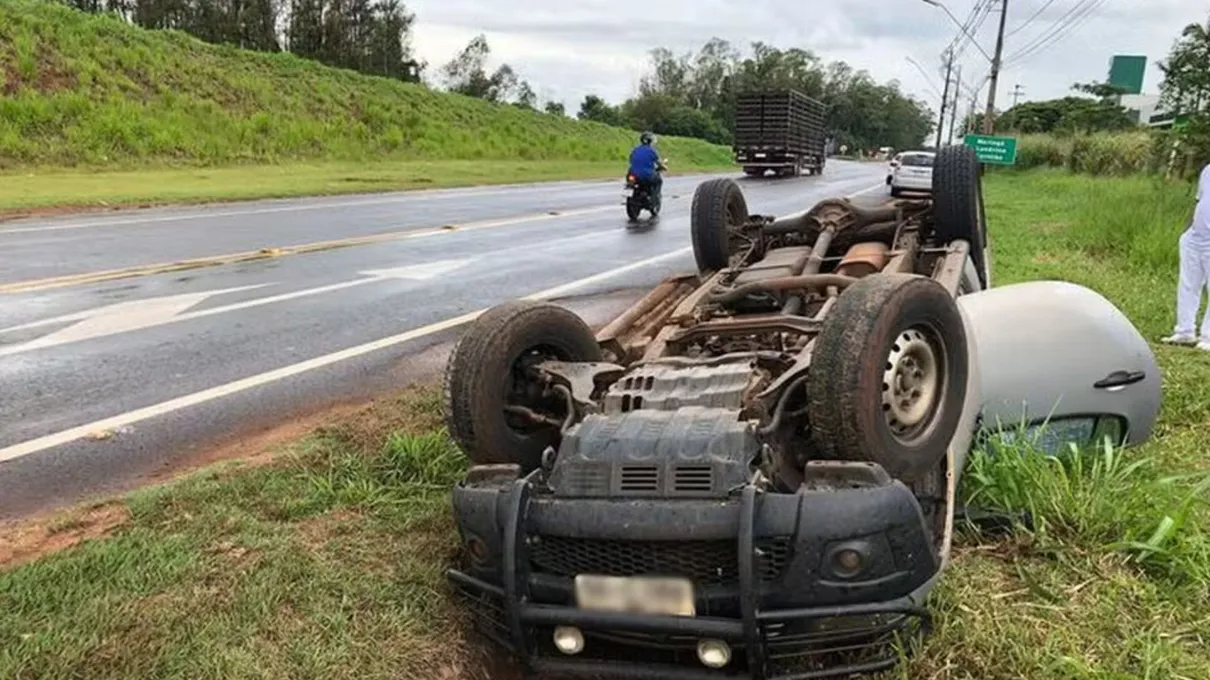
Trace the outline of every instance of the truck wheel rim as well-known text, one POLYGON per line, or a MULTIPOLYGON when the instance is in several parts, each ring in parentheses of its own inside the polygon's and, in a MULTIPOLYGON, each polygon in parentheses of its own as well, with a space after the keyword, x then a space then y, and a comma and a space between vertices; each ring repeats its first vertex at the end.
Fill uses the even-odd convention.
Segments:
POLYGON ((942 391, 941 352, 921 329, 913 328, 901 333, 894 341, 885 365, 882 388, 882 402, 887 424, 895 436, 902 441, 909 441, 916 438, 928 425, 942 391))
POLYGON ((539 346, 527 349, 512 364, 508 378, 503 386, 504 392, 504 418, 508 427, 518 434, 525 436, 542 430, 550 426, 534 421, 513 411, 513 407, 520 407, 542 415, 564 415, 557 413, 561 403, 544 395, 540 384, 529 378, 534 366, 548 360, 566 361, 565 353, 548 346, 539 346))

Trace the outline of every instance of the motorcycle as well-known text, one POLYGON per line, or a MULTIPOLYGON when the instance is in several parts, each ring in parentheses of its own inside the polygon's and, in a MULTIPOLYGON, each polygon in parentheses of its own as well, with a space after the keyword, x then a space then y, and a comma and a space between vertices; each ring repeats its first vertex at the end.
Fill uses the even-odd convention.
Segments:
MULTIPOLYGON (((650 186, 639 182, 638 178, 632 173, 627 173, 625 188, 629 193, 626 197, 626 214, 631 223, 637 221, 642 210, 648 210, 653 218, 658 217, 662 202, 662 196, 652 194, 650 186)), ((668 167, 662 161, 658 171, 665 171, 668 167)))

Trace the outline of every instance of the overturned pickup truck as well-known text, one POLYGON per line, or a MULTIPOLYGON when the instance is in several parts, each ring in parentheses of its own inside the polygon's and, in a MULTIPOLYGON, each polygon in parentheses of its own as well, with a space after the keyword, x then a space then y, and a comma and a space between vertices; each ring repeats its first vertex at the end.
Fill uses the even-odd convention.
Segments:
POLYGON ((750 214, 739 186, 727 179, 700 184, 692 208, 692 240, 700 273, 668 279, 595 335, 575 314, 550 303, 508 302, 483 313, 450 356, 445 382, 448 429, 474 465, 452 496, 464 557, 449 579, 468 597, 481 633, 513 653, 527 670, 552 677, 711 678, 837 678, 889 668, 900 658, 900 645, 929 630, 925 598, 949 559, 960 477, 969 451, 1001 421, 1012 431, 1049 422, 1061 434, 1057 442, 1133 444, 1149 437, 1159 407, 1160 377, 1147 343, 1113 304, 1086 288, 1059 282, 1037 282, 992 288, 978 162, 965 146, 938 152, 931 198, 866 204, 826 199, 800 216, 779 219, 750 214))

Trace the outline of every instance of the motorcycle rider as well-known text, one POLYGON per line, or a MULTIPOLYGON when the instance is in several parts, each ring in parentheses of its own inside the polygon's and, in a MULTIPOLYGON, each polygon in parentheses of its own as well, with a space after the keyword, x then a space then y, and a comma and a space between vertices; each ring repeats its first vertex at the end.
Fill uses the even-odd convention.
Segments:
POLYGON ((658 204, 662 196, 662 178, 660 171, 667 168, 654 147, 655 141, 653 133, 643 132, 640 136, 640 144, 631 151, 629 162, 629 170, 638 180, 640 184, 644 184, 650 187, 654 202, 658 204))

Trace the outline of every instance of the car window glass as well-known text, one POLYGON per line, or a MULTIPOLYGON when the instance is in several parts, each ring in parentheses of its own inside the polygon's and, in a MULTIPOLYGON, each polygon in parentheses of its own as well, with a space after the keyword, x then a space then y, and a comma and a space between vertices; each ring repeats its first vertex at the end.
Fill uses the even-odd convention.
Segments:
POLYGON ((1058 457, 1070 453, 1072 444, 1082 449, 1092 446, 1102 446, 1107 438, 1112 446, 1121 446, 1125 433, 1121 419, 1111 416, 1086 415, 1068 417, 1033 423, 1025 427, 1015 426, 1006 426, 1002 429, 986 433, 990 441, 997 447, 1011 447, 1018 446, 1046 455, 1058 457))
POLYGON ((901 164, 905 166, 930 167, 933 165, 933 156, 926 154, 907 154, 902 157, 901 164))

